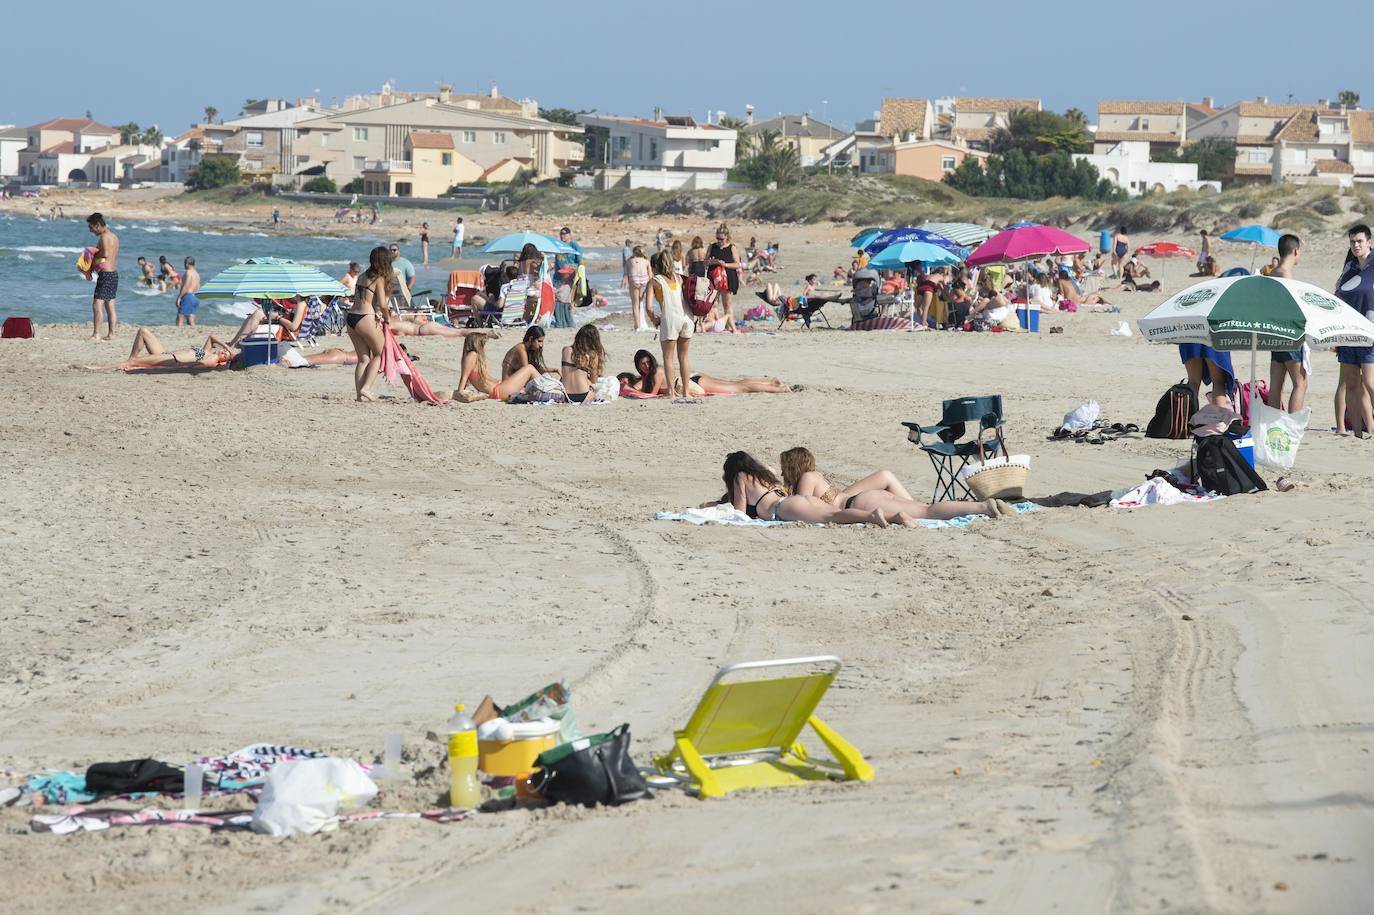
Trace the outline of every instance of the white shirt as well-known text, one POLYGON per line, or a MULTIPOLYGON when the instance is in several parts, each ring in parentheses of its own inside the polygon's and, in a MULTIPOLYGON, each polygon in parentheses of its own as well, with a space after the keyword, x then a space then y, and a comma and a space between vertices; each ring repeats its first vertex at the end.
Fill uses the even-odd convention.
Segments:
POLYGON ((454 246, 462 246, 465 233, 465 224, 456 224, 453 230, 454 242, 454 246))

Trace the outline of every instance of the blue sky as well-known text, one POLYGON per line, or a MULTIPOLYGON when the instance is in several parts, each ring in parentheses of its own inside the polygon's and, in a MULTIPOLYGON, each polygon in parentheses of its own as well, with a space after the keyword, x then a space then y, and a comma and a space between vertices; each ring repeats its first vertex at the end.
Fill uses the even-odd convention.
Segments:
POLYGON ((1147 13, 1138 4, 1024 3, 999 0, 857 4, 815 2, 662 4, 609 0, 570 4, 530 0, 518 4, 459 2, 268 4, 142 2, 133 6, 76 0, 63 8, 65 26, 42 40, 6 42, 6 78, 0 86, 0 122, 28 125, 50 117, 91 113, 104 123, 157 123, 169 134, 184 130, 210 104, 231 118, 249 97, 318 95, 324 100, 377 89, 388 79, 400 88, 430 89, 443 80, 459 91, 485 91, 494 80, 504 95, 535 98, 545 107, 593 108, 606 113, 646 115, 656 106, 702 118, 708 110, 740 115, 752 103, 758 117, 806 110, 845 127, 877 110, 884 95, 928 97, 951 95, 1039 97, 1053 110, 1079 106, 1093 119, 1098 98, 1191 99, 1210 94, 1220 102, 1266 95, 1273 101, 1331 99, 1342 88, 1364 89, 1366 108, 1374 101, 1358 39, 1342 54, 1337 23, 1354 16, 1356 34, 1364 35, 1367 16, 1359 7, 1328 2, 1231 4, 1224 17, 1212 3, 1151 0, 1147 13))

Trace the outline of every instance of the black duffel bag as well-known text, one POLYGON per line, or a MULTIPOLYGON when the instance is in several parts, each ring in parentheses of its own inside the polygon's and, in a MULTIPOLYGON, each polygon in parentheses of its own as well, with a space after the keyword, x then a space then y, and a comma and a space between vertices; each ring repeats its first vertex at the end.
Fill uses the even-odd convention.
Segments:
POLYGON ((86 774, 86 784, 87 790, 100 796, 145 792, 168 793, 182 793, 184 786, 184 770, 153 759, 139 759, 126 761, 94 763, 88 768, 86 774))
POLYGON ((615 805, 652 797, 648 786, 628 752, 630 737, 626 723, 610 732, 580 739, 548 749, 535 760, 538 770, 529 779, 542 796, 555 802, 593 806, 598 804, 615 805))

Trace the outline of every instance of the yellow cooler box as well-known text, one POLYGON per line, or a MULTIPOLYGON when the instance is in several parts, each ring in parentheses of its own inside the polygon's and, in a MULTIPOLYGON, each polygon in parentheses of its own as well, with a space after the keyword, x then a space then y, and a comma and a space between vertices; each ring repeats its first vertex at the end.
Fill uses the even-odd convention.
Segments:
POLYGON ((559 744, 559 722, 548 717, 531 722, 510 722, 500 719, 485 723, 478 729, 479 769, 488 776, 517 776, 533 771, 535 759, 543 752, 559 744))

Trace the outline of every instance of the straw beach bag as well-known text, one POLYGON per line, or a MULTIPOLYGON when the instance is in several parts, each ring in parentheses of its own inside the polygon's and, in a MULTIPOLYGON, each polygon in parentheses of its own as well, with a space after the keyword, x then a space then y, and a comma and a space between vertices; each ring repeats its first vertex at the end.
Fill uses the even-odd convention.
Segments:
POLYGON ((971 463, 962 470, 959 475, 977 499, 984 500, 993 498, 1014 500, 1023 498, 1023 489, 1029 473, 1029 455, 1022 455, 995 458, 971 463))

